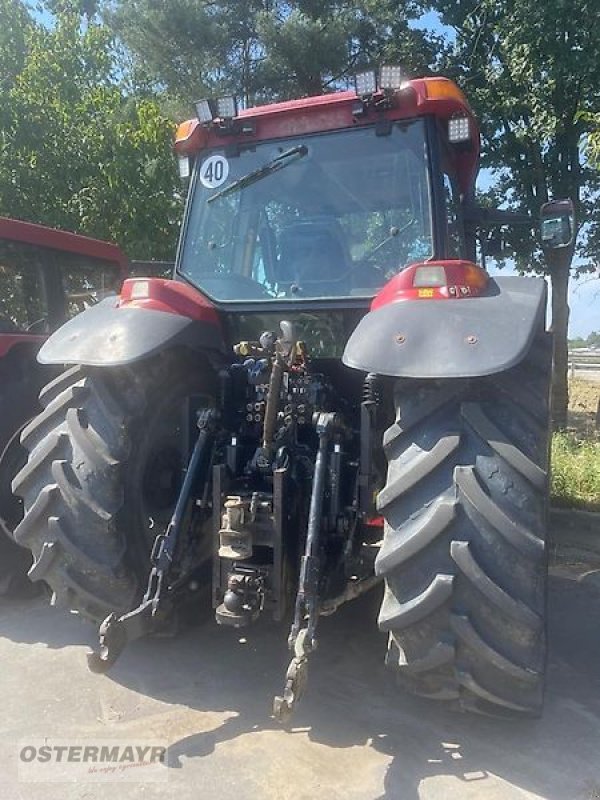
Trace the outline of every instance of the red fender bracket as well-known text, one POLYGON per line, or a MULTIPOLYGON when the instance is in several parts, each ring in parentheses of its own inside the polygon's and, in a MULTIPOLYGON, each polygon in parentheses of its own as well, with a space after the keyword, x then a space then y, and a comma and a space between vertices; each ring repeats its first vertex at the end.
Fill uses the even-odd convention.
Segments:
POLYGON ((199 291, 188 285, 175 280, 156 278, 131 278, 124 281, 118 304, 119 308, 137 308, 165 312, 212 324, 221 327, 220 317, 214 305, 203 295, 199 291))

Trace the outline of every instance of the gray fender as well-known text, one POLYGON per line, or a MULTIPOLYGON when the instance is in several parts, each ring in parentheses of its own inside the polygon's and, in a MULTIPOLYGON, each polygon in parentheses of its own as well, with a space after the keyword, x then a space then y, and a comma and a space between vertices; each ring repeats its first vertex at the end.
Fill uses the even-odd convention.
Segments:
POLYGON ((118 298, 108 298, 79 314, 58 329, 44 344, 38 353, 38 361, 43 364, 80 364, 92 366, 117 366, 130 364, 172 346, 180 345, 200 350, 224 352, 225 348, 219 328, 214 323, 202 322, 169 312, 131 307, 121 307, 117 305, 118 298))
POLYGON ((547 290, 545 280, 538 278, 499 277, 490 280, 487 296, 442 300, 408 300, 386 305, 367 314, 358 325, 347 342, 342 360, 349 367, 382 375, 412 378, 457 378, 483 376, 503 371, 515 365, 525 357, 537 332, 544 329, 547 290))

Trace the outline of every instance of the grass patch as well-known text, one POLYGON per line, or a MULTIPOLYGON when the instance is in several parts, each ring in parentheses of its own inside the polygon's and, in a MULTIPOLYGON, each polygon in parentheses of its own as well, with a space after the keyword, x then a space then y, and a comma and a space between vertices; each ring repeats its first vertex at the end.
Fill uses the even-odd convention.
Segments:
POLYGON ((578 379, 569 380, 569 428, 573 428, 580 439, 599 439, 598 432, 595 424, 596 412, 600 395, 600 373, 598 373, 599 382, 595 383, 578 379))
POLYGON ((552 439, 552 474, 551 493, 553 505, 581 508, 592 510, 600 510, 600 441, 591 439, 583 440, 571 432, 556 432, 552 439))

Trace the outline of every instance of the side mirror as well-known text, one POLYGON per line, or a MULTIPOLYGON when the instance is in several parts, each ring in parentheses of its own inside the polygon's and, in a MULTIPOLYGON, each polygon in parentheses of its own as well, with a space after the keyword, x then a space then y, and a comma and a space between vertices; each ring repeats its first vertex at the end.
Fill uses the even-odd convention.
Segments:
POLYGON ((554 251, 573 247, 575 238, 575 213, 573 201, 569 199, 545 203, 540 209, 540 231, 542 248, 546 251, 554 251))
POLYGON ((575 247, 576 231, 576 226, 574 204, 569 198, 565 200, 553 201, 542 205, 540 212, 540 226, 541 244, 549 270, 568 270, 572 261, 575 247))

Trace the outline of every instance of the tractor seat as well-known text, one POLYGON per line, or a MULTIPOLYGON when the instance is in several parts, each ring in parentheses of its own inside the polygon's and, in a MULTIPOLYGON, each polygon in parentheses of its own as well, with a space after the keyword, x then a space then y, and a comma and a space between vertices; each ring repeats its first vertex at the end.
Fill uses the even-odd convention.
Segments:
POLYGON ((279 258, 276 268, 277 284, 283 288, 289 288, 295 285, 301 290, 313 295, 321 295, 344 294, 348 279, 348 260, 341 237, 341 230, 338 234, 334 223, 326 222, 305 222, 290 226, 281 231, 279 238, 279 258))

